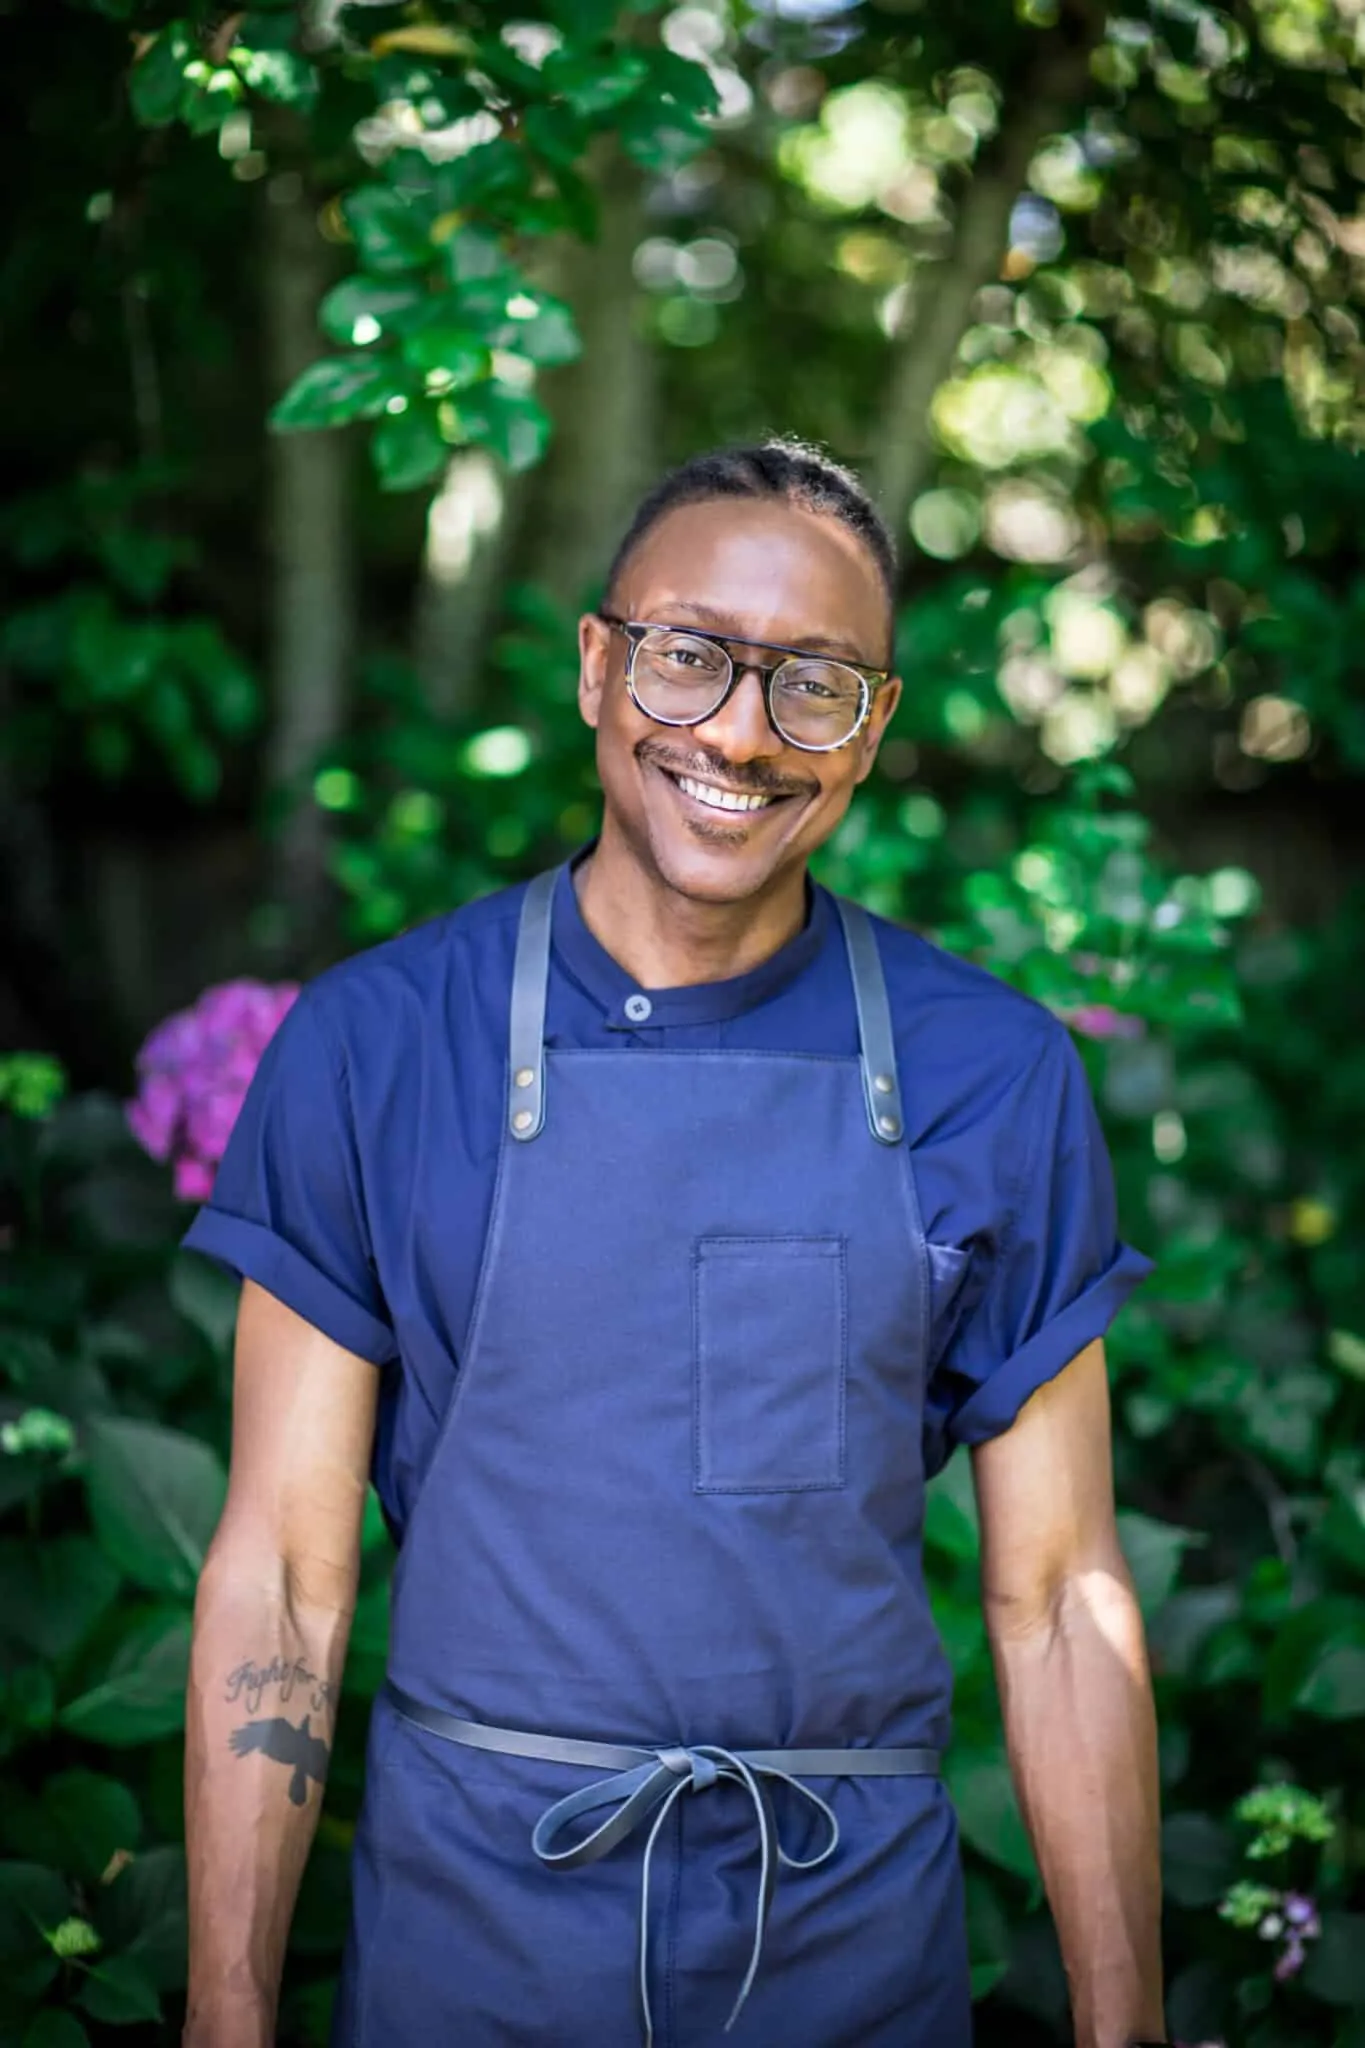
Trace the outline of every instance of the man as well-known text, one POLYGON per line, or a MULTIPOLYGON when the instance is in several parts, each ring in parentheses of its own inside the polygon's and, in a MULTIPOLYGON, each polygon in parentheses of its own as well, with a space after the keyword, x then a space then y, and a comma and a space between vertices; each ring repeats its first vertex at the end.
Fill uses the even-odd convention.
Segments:
POLYGON ((951 1688, 920 1575, 924 1481, 959 1443, 971 1445, 983 1527, 985 1603, 1020 1796, 1061 1936, 1080 2048, 1112 2048, 1161 2030, 1154 1721, 1139 1616, 1114 1532, 1103 1330, 1146 1263, 1116 1241, 1111 1176, 1078 1060, 1060 1024, 986 974, 809 886, 806 861, 840 821, 893 713, 891 542, 853 478, 808 450, 777 444, 694 459, 647 499, 611 570, 603 611, 580 621, 582 715, 597 734, 602 834, 570 869, 465 908, 339 966, 307 989, 266 1053, 208 1206, 186 1240, 242 1273, 231 1488, 197 1601, 187 1774, 192 1930, 188 2048, 256 2048, 269 2041, 288 1920, 318 1809, 354 1591, 367 1475, 399 1537, 388 1687, 375 1708, 354 1869, 353 1930, 334 2027, 336 2048, 630 2048, 734 2041, 735 2048, 967 2048, 970 2018, 957 1833, 939 1774, 951 1688))

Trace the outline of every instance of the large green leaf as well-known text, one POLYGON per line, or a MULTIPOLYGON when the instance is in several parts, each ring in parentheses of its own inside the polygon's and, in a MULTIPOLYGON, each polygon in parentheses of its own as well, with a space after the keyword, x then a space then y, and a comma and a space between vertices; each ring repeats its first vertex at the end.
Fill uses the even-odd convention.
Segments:
POLYGON ((93 2018, 110 2025, 125 2025, 158 2021, 161 2017, 161 2002, 156 1987, 144 1967, 133 1957, 121 1954, 94 1965, 85 1975, 77 2000, 93 2018))
POLYGON ((68 1531, 39 1541, 17 1538, 0 1539, 0 1640, 6 1639, 51 1660, 58 1660, 77 1647, 113 1600, 119 1586, 119 1570, 88 1536, 68 1531))
POLYGON ((0 1818, 5 1838, 24 1858, 61 1870, 91 1885, 98 1883, 118 1850, 133 1851, 141 1837, 141 1815, 131 1790, 113 1778, 83 1769, 72 1769, 48 1778, 37 1798, 19 1798, 0 1818))
POLYGON ((552 428, 548 416, 532 395, 517 391, 492 380, 459 395, 456 415, 466 438, 487 444, 513 472, 529 469, 541 458, 552 428))
POLYGON ((1323 1915, 1321 1937, 1308 1945, 1308 1958, 1303 1974, 1304 1988, 1317 1998, 1333 2006, 1365 2006, 1365 1914, 1328 1911, 1323 1915))
POLYGON ((236 1279, 213 1261, 195 1253, 183 1251, 171 1263, 168 1278, 168 1292, 175 1307, 186 1320, 200 1332, 220 1359, 230 1357, 240 1297, 240 1288, 236 1279))
POLYGON ((1335 1700, 1353 1685, 1354 1658, 1347 1661, 1344 1669, 1333 1669, 1335 1651, 1365 1649, 1365 1610, 1358 1599, 1334 1594, 1310 1602, 1295 1611, 1282 1625, 1265 1660, 1263 1700, 1266 1717, 1273 1722, 1284 1719, 1317 1681, 1317 1699, 1335 1700), (1326 1680, 1315 1680, 1323 1664, 1329 1665, 1326 1680))
POLYGON ((97 1418, 87 1426, 86 1492, 95 1528, 108 1554, 135 1582, 153 1592, 191 1595, 226 1493, 226 1474, 214 1450, 200 1439, 158 1425, 121 1418, 97 1418))
POLYGON ((75 2015, 65 2009, 49 2008, 35 2016, 23 2035, 22 2048, 89 2048, 89 2036, 75 2015))
POLYGON ((370 449, 383 490, 394 491, 410 489, 432 480, 443 471, 452 451, 442 435, 435 407, 427 400, 411 401, 403 412, 382 418, 375 429, 370 449))
POLYGON ((30 1862, 0 1861, 0 1983, 12 1994, 22 1974, 27 1996, 37 1997, 56 1971, 57 1962, 45 1935, 66 1920, 73 1906, 67 1882, 58 1872, 30 1862))
POLYGON ((187 1944, 187 1903, 185 1854, 179 1847, 163 1846, 136 1855, 96 1900, 97 1924, 108 1948, 134 1958, 160 1992, 170 1992, 184 1987, 187 1944))
POLYGON ((381 414, 391 398, 405 390, 401 363, 393 353, 376 351, 324 358, 305 369, 269 414, 271 427, 278 431, 302 431, 326 428, 381 414))
POLYGON ((1145 1617, 1156 1613, 1173 1590, 1184 1550, 1206 1540, 1197 1532, 1129 1511, 1121 1511, 1117 1518, 1120 1541, 1136 1588, 1139 1604, 1145 1617))
POLYGON ((1238 1875, 1240 1866, 1239 1845, 1229 1829, 1201 1812, 1170 1815, 1162 1827, 1162 1856, 1165 1890, 1178 1904, 1192 1908, 1213 1906, 1238 1875))
POLYGON ((401 316, 414 314, 426 306, 428 295, 421 283, 402 279, 380 279, 360 274, 341 281, 324 297, 319 314, 320 325, 330 339, 342 346, 363 345, 367 338, 374 339, 373 329, 362 324, 360 333, 356 331, 358 323, 374 322, 382 333, 403 328, 401 316))
POLYGON ((432 260, 433 252, 428 223, 415 203, 389 187, 369 182, 348 194, 341 207, 366 269, 383 274, 413 270, 432 260))
POLYGON ((114 1747, 132 1746, 177 1732, 183 1727, 185 1690, 189 1669, 191 1622, 186 1614, 165 1610, 140 1618, 119 1643, 103 1672, 77 1697, 65 1705, 58 1714, 59 1724, 73 1734, 114 1747))
POLYGON ((943 1771, 957 1811, 961 1833, 965 1840, 990 1862, 1034 1883, 1038 1874, 1031 1846, 1017 1803, 1004 1750, 974 1750, 958 1747, 948 1750, 943 1771))

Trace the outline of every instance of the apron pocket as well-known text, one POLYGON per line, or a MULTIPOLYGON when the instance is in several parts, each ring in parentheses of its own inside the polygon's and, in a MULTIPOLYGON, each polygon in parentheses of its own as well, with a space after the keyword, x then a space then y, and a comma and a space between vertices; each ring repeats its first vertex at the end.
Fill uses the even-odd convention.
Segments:
POLYGON ((699 1238, 693 1256, 694 1394, 694 1491, 725 1493, 838 1489, 845 1485, 845 1415, 847 1355, 847 1295, 845 1245, 842 1237, 772 1237, 699 1238))

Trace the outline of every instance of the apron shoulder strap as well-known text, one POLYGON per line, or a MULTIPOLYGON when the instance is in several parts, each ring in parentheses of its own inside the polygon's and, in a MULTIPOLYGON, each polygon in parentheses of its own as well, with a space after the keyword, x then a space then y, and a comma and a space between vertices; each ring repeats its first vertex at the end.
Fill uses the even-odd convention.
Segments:
POLYGON ((538 875, 527 887, 520 915, 513 971, 509 1029, 508 1130, 513 1138, 524 1143, 536 1137, 544 1125, 544 1032, 553 896, 561 869, 557 868, 538 875))
POLYGON ((895 1145, 902 1137, 904 1121, 890 1009, 876 936, 867 913, 855 903, 836 897, 835 901, 842 926, 850 965, 858 1022, 865 1101, 871 1134, 880 1144, 895 1145))

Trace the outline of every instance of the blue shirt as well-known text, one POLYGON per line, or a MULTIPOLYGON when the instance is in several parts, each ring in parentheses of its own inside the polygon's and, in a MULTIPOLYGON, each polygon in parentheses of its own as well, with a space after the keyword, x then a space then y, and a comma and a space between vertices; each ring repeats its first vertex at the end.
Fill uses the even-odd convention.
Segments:
MULTIPOLYGON (((318 1329, 382 1369, 373 1480, 399 1538, 452 1391, 472 1313, 503 1128, 509 999, 521 886, 440 917, 329 969, 304 990, 263 1055, 206 1204, 183 1241, 257 1282, 318 1329)), ((1083 1068, 1065 1026, 1029 998, 911 932, 876 920, 895 1032, 907 1131, 932 1274, 925 1424, 925 1472, 938 1470, 956 1445, 981 1443, 1008 1428, 1029 1396, 1102 1332, 1151 1263, 1118 1241, 1112 1173, 1083 1068)), ((646 1059, 653 1048, 857 1055, 857 1018, 838 920, 827 892, 812 888, 806 928, 758 968, 732 979, 663 990, 641 989, 588 931, 566 871, 556 892, 545 1034, 550 1047, 616 1049, 646 1059)), ((734 1171, 763 1135, 736 1132, 734 1171)), ((601 1186, 601 1229, 610 1233, 612 1188, 601 1186)))

